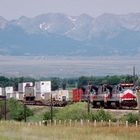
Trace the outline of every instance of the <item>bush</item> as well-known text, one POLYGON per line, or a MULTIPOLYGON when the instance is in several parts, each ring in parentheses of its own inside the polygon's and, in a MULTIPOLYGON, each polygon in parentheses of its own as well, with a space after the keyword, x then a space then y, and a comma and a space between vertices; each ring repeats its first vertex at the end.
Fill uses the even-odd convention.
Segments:
MULTIPOLYGON (((8 111, 12 119, 19 121, 23 120, 24 118, 24 105, 16 100, 14 99, 9 99, 7 103, 8 104, 7 108, 8 106, 8 111)), ((33 115, 33 111, 26 106, 26 117, 33 115)))
POLYGON ((81 103, 77 103, 70 105, 67 106, 62 109, 58 110, 55 115, 55 119, 62 120, 66 120, 70 119, 73 120, 88 119, 92 118, 91 117, 90 118, 91 114, 88 114, 87 111, 87 103, 83 103, 83 102, 81 103))
MULTIPOLYGON (((87 120, 87 119, 92 121, 95 120, 99 121, 103 120, 106 121, 111 120, 113 119, 111 115, 112 114, 110 114, 102 109, 98 110, 97 112, 93 113, 92 112, 88 114, 87 109, 87 103, 81 102, 82 103, 77 103, 70 105, 67 106, 63 108, 58 110, 54 110, 53 113, 53 118, 59 120, 70 120, 68 119, 75 120, 79 120, 84 119, 82 120, 87 120)), ((44 115, 44 120, 48 120, 51 119, 50 110, 48 113, 47 111, 44 115)))
POLYGON ((101 121, 101 120, 106 121, 112 120, 113 119, 110 113, 107 112, 102 109, 101 109, 96 112, 97 113, 92 114, 92 120, 101 121))
MULTIPOLYGON (((52 112, 49 111, 45 112, 43 116, 43 120, 50 120, 51 118, 51 113, 52 112)), ((52 113, 53 117, 54 117, 57 111, 57 109, 53 109, 53 115, 52 113)))
POLYGON ((138 114, 129 113, 125 115, 120 118, 121 121, 128 121, 130 123, 137 123, 135 122, 139 120, 139 118, 138 114))

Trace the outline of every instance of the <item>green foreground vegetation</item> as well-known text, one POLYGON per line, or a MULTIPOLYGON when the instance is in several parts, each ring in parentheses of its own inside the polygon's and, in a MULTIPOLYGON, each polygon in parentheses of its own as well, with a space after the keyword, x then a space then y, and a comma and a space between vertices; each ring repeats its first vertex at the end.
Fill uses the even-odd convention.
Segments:
POLYGON ((123 121, 123 125, 119 124, 118 128, 115 122, 118 118, 115 118, 115 116, 106 111, 102 109, 96 110, 98 111, 92 110, 88 115, 87 110, 87 103, 81 102, 83 103, 78 103, 66 106, 67 107, 61 108, 57 108, 53 109, 53 118, 57 120, 62 120, 62 124, 58 124, 58 122, 56 126, 55 123, 51 125, 50 125, 49 121, 47 126, 43 125, 42 123, 41 127, 39 124, 33 123, 34 122, 42 121, 43 119, 48 120, 50 119, 50 108, 46 107, 36 107, 32 106, 27 109, 28 112, 27 123, 20 123, 21 120, 22 122, 24 118, 23 111, 23 106, 13 99, 8 102, 8 106, 9 112, 8 112, 10 121, 11 120, 16 120, 16 122, 4 121, 0 122, 0 140, 139 140, 140 138, 140 126, 136 127, 135 124, 136 120, 138 120, 138 114, 131 114, 133 113, 126 114, 119 118, 120 119, 118 120, 123 121), (82 125, 78 122, 75 124, 74 120, 80 121, 80 119, 86 120, 89 119, 91 123, 87 124, 85 123, 82 125), (101 125, 98 121, 100 121, 103 120, 107 122, 107 125, 101 125), (109 127, 108 123, 108 119, 114 121, 110 127, 109 127), (97 121, 97 126, 95 127, 93 122, 91 121, 97 120, 97 121), (129 126, 127 127, 126 128, 125 123, 126 119, 129 123, 129 126), (69 118, 73 121, 72 125, 69 124, 69 118), (67 120, 67 124, 63 124, 65 120, 67 120), (10 117, 11 114, 11 119, 10 117), (131 124, 134 123, 133 125, 131 124))
MULTIPOLYGON (((130 123, 135 124, 139 119, 138 114, 136 113, 128 113, 121 116, 117 116, 114 114, 108 113, 110 112, 103 110, 105 109, 100 108, 97 110, 96 111, 91 108, 90 109, 90 113, 88 113, 87 108, 87 103, 85 102, 80 102, 78 103, 74 103, 76 104, 69 105, 61 109, 54 109, 53 114, 53 118, 56 120, 76 120, 80 121, 81 119, 84 120, 89 120, 93 122, 94 122, 95 119, 98 122, 103 121, 101 120, 108 122, 110 119, 113 123, 114 122, 120 121, 125 123, 127 120, 130 123)), ((43 119, 45 120, 49 120, 51 115, 50 116, 50 111, 48 111, 44 113, 44 115, 43 119)))
MULTIPOLYGON (((58 120, 63 120, 61 121, 68 120, 75 120, 80 121, 81 119, 84 120, 88 120, 92 121, 96 120, 98 122, 102 121, 102 120, 107 122, 110 120, 113 122, 117 122, 118 120, 122 122, 127 122, 135 124, 137 120, 138 122, 139 116, 138 118, 138 113, 130 113, 119 116, 114 114, 108 113, 110 112, 103 110, 105 109, 100 109, 96 110, 96 111, 91 108, 90 109, 90 113, 88 113, 87 108, 87 103, 85 102, 80 102, 78 103, 72 104, 62 108, 53 108, 53 119, 58 120)), ((50 108, 48 107, 42 107, 26 106, 26 112, 27 122, 36 122, 45 120, 49 120, 51 119, 51 115, 50 108)), ((25 109, 23 104, 14 99, 9 99, 7 103, 7 108, 6 115, 8 120, 23 121, 24 121, 25 109)), ((3 110, 4 105, 1 101, 0 106, 0 119, 4 119, 4 108, 3 110)))
MULTIPOLYGON (((24 109, 24 104, 20 102, 15 99, 11 98, 12 99, 7 100, 6 111, 6 115, 8 120, 13 120, 20 121, 24 120, 24 113, 25 107, 24 109)), ((3 119, 5 114, 5 102, 1 100, 0 103, 0 119, 3 119)), ((33 110, 28 107, 26 107, 26 116, 29 117, 27 116, 32 116, 33 114, 33 110)))
POLYGON ((3 123, 1 124, 0 125, 0 140, 139 140, 140 138, 140 128, 132 127, 127 128, 123 127, 104 127, 84 126, 72 126, 74 127, 66 126, 42 126, 37 126, 33 125, 31 126, 23 125, 23 126, 15 124, 16 125, 11 124, 3 123))

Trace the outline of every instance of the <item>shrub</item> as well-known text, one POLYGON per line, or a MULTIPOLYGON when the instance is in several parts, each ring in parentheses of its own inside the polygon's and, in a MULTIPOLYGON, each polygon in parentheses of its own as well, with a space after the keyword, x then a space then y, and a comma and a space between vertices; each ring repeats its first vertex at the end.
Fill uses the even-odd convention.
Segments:
MULTIPOLYGON (((49 111, 45 112, 43 116, 43 120, 50 120, 51 118, 51 113, 52 112, 49 111)), ((53 117, 54 117, 57 111, 57 109, 53 109, 53 115, 52 113, 53 117)))
POLYGON ((139 120, 139 118, 138 114, 129 113, 127 114, 126 114, 119 119, 122 121, 128 121, 130 123, 137 123, 135 122, 139 120))
POLYGON ((87 103, 83 103, 83 102, 81 103, 77 103, 70 105, 67 106, 62 109, 58 110, 55 115, 55 118, 59 120, 69 120, 67 119, 75 120, 86 119, 90 119, 91 114, 90 116, 87 112, 87 103))
MULTIPOLYGON (((87 120, 87 119, 92 121, 95 120, 99 121, 103 120, 106 121, 111 120, 113 119, 110 113, 107 112, 102 109, 101 109, 94 113, 91 111, 88 115, 87 108, 87 103, 83 102, 79 102, 81 103, 77 103, 70 105, 69 105, 61 109, 57 110, 53 110, 53 118, 57 119, 58 120, 70 120, 68 119, 75 120, 79 120, 84 119, 82 120, 87 120)), ((50 111, 44 114, 44 119, 47 120, 51 119, 50 111)))
MULTIPOLYGON (((24 105, 16 100, 14 99, 9 99, 7 104, 8 104, 7 108, 8 106, 8 111, 10 114, 11 118, 15 120, 20 121, 24 119, 24 105)), ((26 106, 26 117, 33 115, 33 111, 26 106)))
POLYGON ((101 109, 96 112, 97 113, 92 114, 92 120, 101 121, 101 120, 105 121, 112 120, 113 119, 110 113, 107 112, 102 109, 101 109))

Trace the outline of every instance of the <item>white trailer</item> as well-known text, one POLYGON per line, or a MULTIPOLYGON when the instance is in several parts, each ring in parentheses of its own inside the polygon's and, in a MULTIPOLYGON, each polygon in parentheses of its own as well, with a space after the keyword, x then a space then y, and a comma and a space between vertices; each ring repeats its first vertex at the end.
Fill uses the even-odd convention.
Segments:
POLYGON ((51 91, 51 81, 37 81, 39 82, 35 82, 35 90, 36 94, 41 93, 39 94, 50 93, 51 91))
POLYGON ((27 85, 32 86, 33 86, 33 83, 31 82, 22 82, 24 83, 19 83, 18 86, 18 92, 21 93, 25 93, 25 88, 27 85))
POLYGON ((68 90, 58 90, 50 92, 52 93, 52 98, 57 101, 69 101, 69 94, 68 90))
POLYGON ((0 87, 0 96, 5 96, 5 93, 4 88, 0 87))
POLYGON ((10 87, 5 87, 5 90, 6 96, 8 99, 13 97, 14 89, 12 86, 8 86, 10 87))

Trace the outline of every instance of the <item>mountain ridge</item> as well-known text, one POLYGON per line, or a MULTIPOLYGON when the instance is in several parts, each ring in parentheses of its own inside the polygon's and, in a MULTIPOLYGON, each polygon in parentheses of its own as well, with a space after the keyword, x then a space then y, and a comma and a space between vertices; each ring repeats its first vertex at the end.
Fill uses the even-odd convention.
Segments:
POLYGON ((125 15, 120 15, 110 14, 106 13, 97 17, 93 17, 86 14, 82 14, 79 16, 68 16, 64 14, 58 13, 49 13, 40 15, 31 18, 23 16, 17 19, 9 21, 2 17, 0 17, 0 55, 69 55, 76 56, 74 55, 85 56, 91 56, 122 55, 128 55, 130 56, 135 55, 139 55, 140 51, 140 13, 132 13, 125 15))

